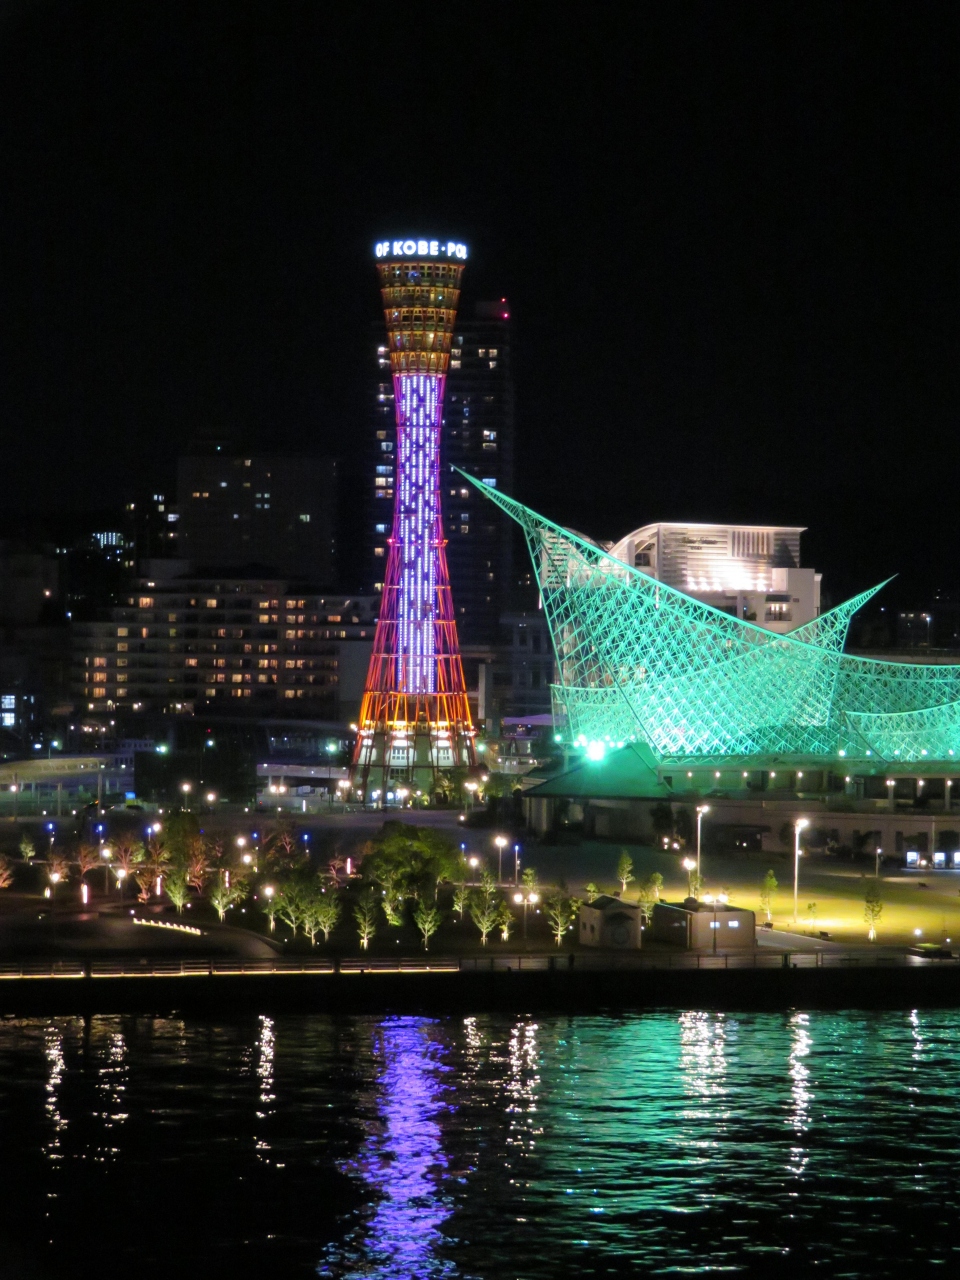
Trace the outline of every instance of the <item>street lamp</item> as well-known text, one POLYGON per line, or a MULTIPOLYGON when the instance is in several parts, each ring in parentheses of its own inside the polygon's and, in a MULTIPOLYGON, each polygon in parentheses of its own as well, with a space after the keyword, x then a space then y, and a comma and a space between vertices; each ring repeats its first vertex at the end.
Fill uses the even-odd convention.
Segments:
POLYGON ((495 843, 498 849, 498 884, 502 883, 502 859, 503 849, 507 846, 508 842, 506 837, 500 835, 495 838, 495 843))
POLYGON ((802 830, 809 826, 809 820, 801 818, 794 823, 795 833, 794 887, 794 904, 793 921, 796 926, 798 918, 798 875, 800 851, 800 837, 802 830))
POLYGON ((181 784, 180 789, 183 794, 185 808, 188 808, 188 801, 189 795, 192 789, 192 785, 188 781, 181 784))
POLYGON ((703 815, 709 811, 709 805, 699 805, 696 810, 697 816, 697 854, 696 867, 698 879, 700 878, 701 864, 701 827, 703 815))
POLYGON ((474 781, 467 781, 465 784, 465 788, 469 795, 469 808, 472 809, 475 799, 476 793, 478 789, 478 784, 474 781))
POLYGON ((51 902, 51 912, 53 935, 54 944, 56 942, 56 887, 61 878, 59 871, 52 871, 49 877, 52 885, 51 902))
MULTIPOLYGON (((264 895, 268 900, 268 904, 273 897, 275 892, 274 886, 268 885, 263 888, 264 895)), ((275 931, 275 920, 271 911, 270 914, 270 930, 271 932, 275 931)))
POLYGON ((124 883, 127 873, 125 868, 121 867, 117 867, 115 870, 115 874, 118 881, 121 901, 123 900, 123 893, 124 883))
POLYGON ((515 866, 515 884, 519 883, 519 844, 514 844, 515 866))
POLYGON ((100 851, 100 855, 103 860, 105 875, 104 885, 105 889, 105 894, 109 894, 109 861, 112 856, 112 852, 108 847, 103 846, 100 851))
POLYGON ((525 894, 522 892, 516 892, 513 896, 513 900, 515 904, 523 906, 523 937, 525 942, 527 937, 527 910, 528 906, 535 906, 539 901, 539 894, 533 890, 525 894))
POLYGON ((693 873, 697 865, 694 859, 688 857, 682 860, 682 867, 688 872, 688 896, 693 898, 693 873))

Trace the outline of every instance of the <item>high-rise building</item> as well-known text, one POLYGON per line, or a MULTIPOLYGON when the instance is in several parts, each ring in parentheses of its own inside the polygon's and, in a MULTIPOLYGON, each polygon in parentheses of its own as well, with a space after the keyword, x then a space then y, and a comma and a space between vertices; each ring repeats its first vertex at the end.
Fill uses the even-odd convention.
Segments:
POLYGON ((177 578, 142 581, 100 621, 75 624, 72 639, 72 683, 74 695, 89 711, 189 712, 219 708, 262 715, 290 714, 318 718, 354 717, 357 713, 374 630, 378 599, 310 594, 286 580, 224 578, 218 579, 177 578))
POLYGON ((278 577, 300 578, 322 588, 334 581, 336 462, 319 457, 237 454, 215 445, 200 447, 178 460, 177 497, 177 555, 199 570, 244 569, 253 565, 278 577))
POLYGON ((460 244, 422 238, 380 242, 376 247, 388 341, 381 357, 390 366, 395 424, 394 449, 384 449, 380 489, 392 494, 393 502, 380 498, 385 526, 391 505, 390 534, 382 545, 382 601, 367 681, 354 760, 354 782, 364 795, 384 796, 388 786, 405 781, 429 785, 439 768, 475 764, 472 722, 468 706, 448 573, 440 475, 440 440, 445 384, 450 363, 466 248, 460 244))
MULTIPOLYGON (((449 573, 460 642, 466 645, 491 645, 497 642, 500 614, 507 605, 513 535, 508 518, 477 496, 453 469, 458 468, 506 491, 513 490, 514 397, 511 364, 511 321, 508 300, 477 303, 472 317, 458 317, 452 336, 440 441, 440 469, 449 573)), ((371 468, 370 530, 372 551, 371 586, 381 591, 384 576, 396 471, 396 434, 393 390, 388 349, 381 338, 375 343, 376 357, 373 404, 373 460, 371 468)))

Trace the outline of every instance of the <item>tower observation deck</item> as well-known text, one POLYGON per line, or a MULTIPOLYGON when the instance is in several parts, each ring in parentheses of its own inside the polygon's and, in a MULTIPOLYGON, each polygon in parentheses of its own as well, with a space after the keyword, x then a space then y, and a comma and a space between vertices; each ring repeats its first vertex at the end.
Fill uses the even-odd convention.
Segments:
POLYGON ((379 242, 375 248, 384 309, 395 398, 397 447, 395 504, 380 611, 361 709, 353 765, 353 787, 367 799, 384 801, 398 786, 430 790, 440 769, 475 765, 474 733, 466 693, 448 574, 439 482, 440 431, 444 390, 467 247, 451 241, 410 238, 379 242))

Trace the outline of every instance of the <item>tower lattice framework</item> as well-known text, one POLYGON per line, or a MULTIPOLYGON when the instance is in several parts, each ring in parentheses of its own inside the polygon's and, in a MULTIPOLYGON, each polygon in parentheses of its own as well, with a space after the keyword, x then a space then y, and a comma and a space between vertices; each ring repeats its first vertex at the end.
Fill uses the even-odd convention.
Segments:
POLYGON ((390 788, 432 788, 438 771, 456 766, 475 767, 474 731, 467 699, 448 573, 440 491, 440 435, 444 390, 463 271, 462 263, 424 259, 385 260, 378 263, 395 397, 396 427, 395 505, 380 610, 362 703, 353 762, 353 784, 366 798, 385 799, 390 788))

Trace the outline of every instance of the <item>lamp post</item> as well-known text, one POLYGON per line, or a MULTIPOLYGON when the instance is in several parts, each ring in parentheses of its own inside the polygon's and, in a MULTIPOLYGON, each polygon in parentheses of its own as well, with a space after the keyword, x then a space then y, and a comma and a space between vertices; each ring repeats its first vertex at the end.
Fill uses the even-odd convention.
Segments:
POLYGON ((502 857, 504 848, 507 846, 508 842, 507 838, 501 835, 496 837, 495 841, 498 851, 498 884, 502 883, 502 857))
POLYGON ((192 784, 188 782, 183 782, 180 787, 181 792, 183 793, 185 809, 189 812, 188 803, 190 793, 192 789, 192 784))
POLYGON ((520 847, 518 843, 514 844, 515 866, 515 885, 519 883, 519 851, 520 847))
POLYGON ((112 852, 107 846, 102 846, 100 850, 100 855, 103 862, 105 876, 104 883, 105 895, 109 895, 109 879, 110 869, 109 862, 112 856, 112 852))
POLYGON ((696 866, 698 881, 700 877, 701 867, 701 827, 703 815, 709 811, 709 805, 699 805, 696 810, 697 816, 697 853, 696 866))
POLYGON ((692 874, 696 868, 697 863, 690 857, 683 859, 682 864, 683 868, 688 872, 688 896, 693 898, 693 889, 692 874))
POLYGON ((53 871, 49 877, 52 885, 51 900, 51 912, 54 946, 56 943, 56 887, 61 877, 59 871, 53 871))
POLYGON ((877 846, 875 853, 875 879, 879 880, 880 858, 882 854, 882 847, 877 846))
POLYGON ((118 881, 121 903, 123 900, 123 895, 124 883, 127 873, 125 868, 121 867, 116 867, 115 874, 118 881))
MULTIPOLYGON (((264 896, 268 899, 268 907, 274 895, 275 891, 274 887, 270 885, 266 885, 263 889, 264 896)), ((275 919, 273 914, 268 910, 270 925, 270 931, 275 932, 275 919)))
POLYGON ((796 820, 794 825, 795 829, 795 849, 794 872, 794 902, 793 921, 796 926, 798 919, 798 877, 800 850, 800 837, 802 830, 806 828, 809 824, 809 820, 801 818, 796 820))
POLYGON ((523 938, 526 943, 527 936, 527 910, 528 906, 534 906, 539 900, 539 895, 536 891, 531 891, 526 894, 522 892, 517 892, 513 895, 513 899, 516 904, 523 906, 523 938))

